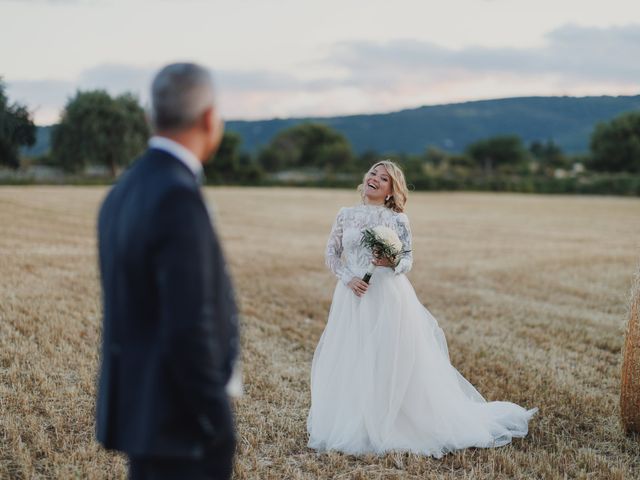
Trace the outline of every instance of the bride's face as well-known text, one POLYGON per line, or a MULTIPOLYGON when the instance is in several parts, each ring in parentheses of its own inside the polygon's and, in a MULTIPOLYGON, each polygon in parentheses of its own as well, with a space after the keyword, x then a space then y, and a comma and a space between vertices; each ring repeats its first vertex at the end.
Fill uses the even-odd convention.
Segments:
POLYGON ((386 197, 392 194, 392 188, 391 179, 386 168, 382 165, 378 165, 369 171, 366 176, 364 184, 364 194, 369 202, 376 203, 382 203, 385 201, 386 197))

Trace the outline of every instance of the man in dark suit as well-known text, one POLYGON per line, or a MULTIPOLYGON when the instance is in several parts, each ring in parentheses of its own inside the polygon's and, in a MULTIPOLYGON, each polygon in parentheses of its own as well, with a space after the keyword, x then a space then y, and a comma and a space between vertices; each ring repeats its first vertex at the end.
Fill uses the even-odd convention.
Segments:
POLYGON ((149 142, 149 148, 120 179, 109 193, 101 208, 98 221, 99 253, 104 312, 102 353, 97 402, 97 438, 107 448, 123 452, 129 456, 129 476, 133 479, 171 479, 230 478, 235 441, 233 420, 226 389, 238 349, 237 316, 232 288, 221 249, 199 187, 203 164, 219 146, 223 130, 215 105, 212 79, 208 70, 193 64, 173 64, 162 69, 153 80, 150 118, 155 134, 149 142))

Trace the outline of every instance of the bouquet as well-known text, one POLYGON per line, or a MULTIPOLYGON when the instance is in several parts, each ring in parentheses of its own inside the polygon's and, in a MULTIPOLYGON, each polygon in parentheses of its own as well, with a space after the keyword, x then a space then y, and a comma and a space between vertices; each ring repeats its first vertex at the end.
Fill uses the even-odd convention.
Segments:
MULTIPOLYGON (((370 250, 375 258, 380 259, 385 258, 395 265, 397 262, 397 257, 401 254, 407 252, 402 250, 402 243, 395 231, 388 227, 382 226, 378 226, 373 228, 368 228, 363 231, 361 242, 362 245, 370 250)), ((368 284, 376 265, 372 262, 362 280, 368 284)))

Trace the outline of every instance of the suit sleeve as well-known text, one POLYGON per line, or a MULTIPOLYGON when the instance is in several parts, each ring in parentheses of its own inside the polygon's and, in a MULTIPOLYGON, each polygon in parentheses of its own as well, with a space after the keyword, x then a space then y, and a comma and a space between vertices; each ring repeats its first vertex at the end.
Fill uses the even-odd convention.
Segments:
POLYGON ((212 229, 206 207, 199 193, 185 188, 172 193, 166 197, 158 211, 156 228, 158 235, 154 258, 154 269, 160 312, 160 328, 169 366, 169 371, 186 404, 192 408, 205 435, 216 438, 233 432, 232 420, 224 387, 230 377, 230 368, 235 352, 233 343, 236 339, 235 322, 235 306, 230 284, 226 285, 228 291, 224 291, 219 278, 226 278, 225 266, 212 229))

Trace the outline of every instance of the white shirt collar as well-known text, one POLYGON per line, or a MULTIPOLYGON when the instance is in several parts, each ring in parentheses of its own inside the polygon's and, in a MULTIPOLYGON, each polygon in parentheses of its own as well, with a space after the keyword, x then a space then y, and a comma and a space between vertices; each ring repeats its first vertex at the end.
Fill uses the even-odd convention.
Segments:
POLYGON ((174 156, 187 166, 193 173, 197 180, 203 176, 203 166, 194 153, 179 143, 165 137, 159 136, 154 136, 149 139, 148 145, 151 148, 162 150, 174 156))

